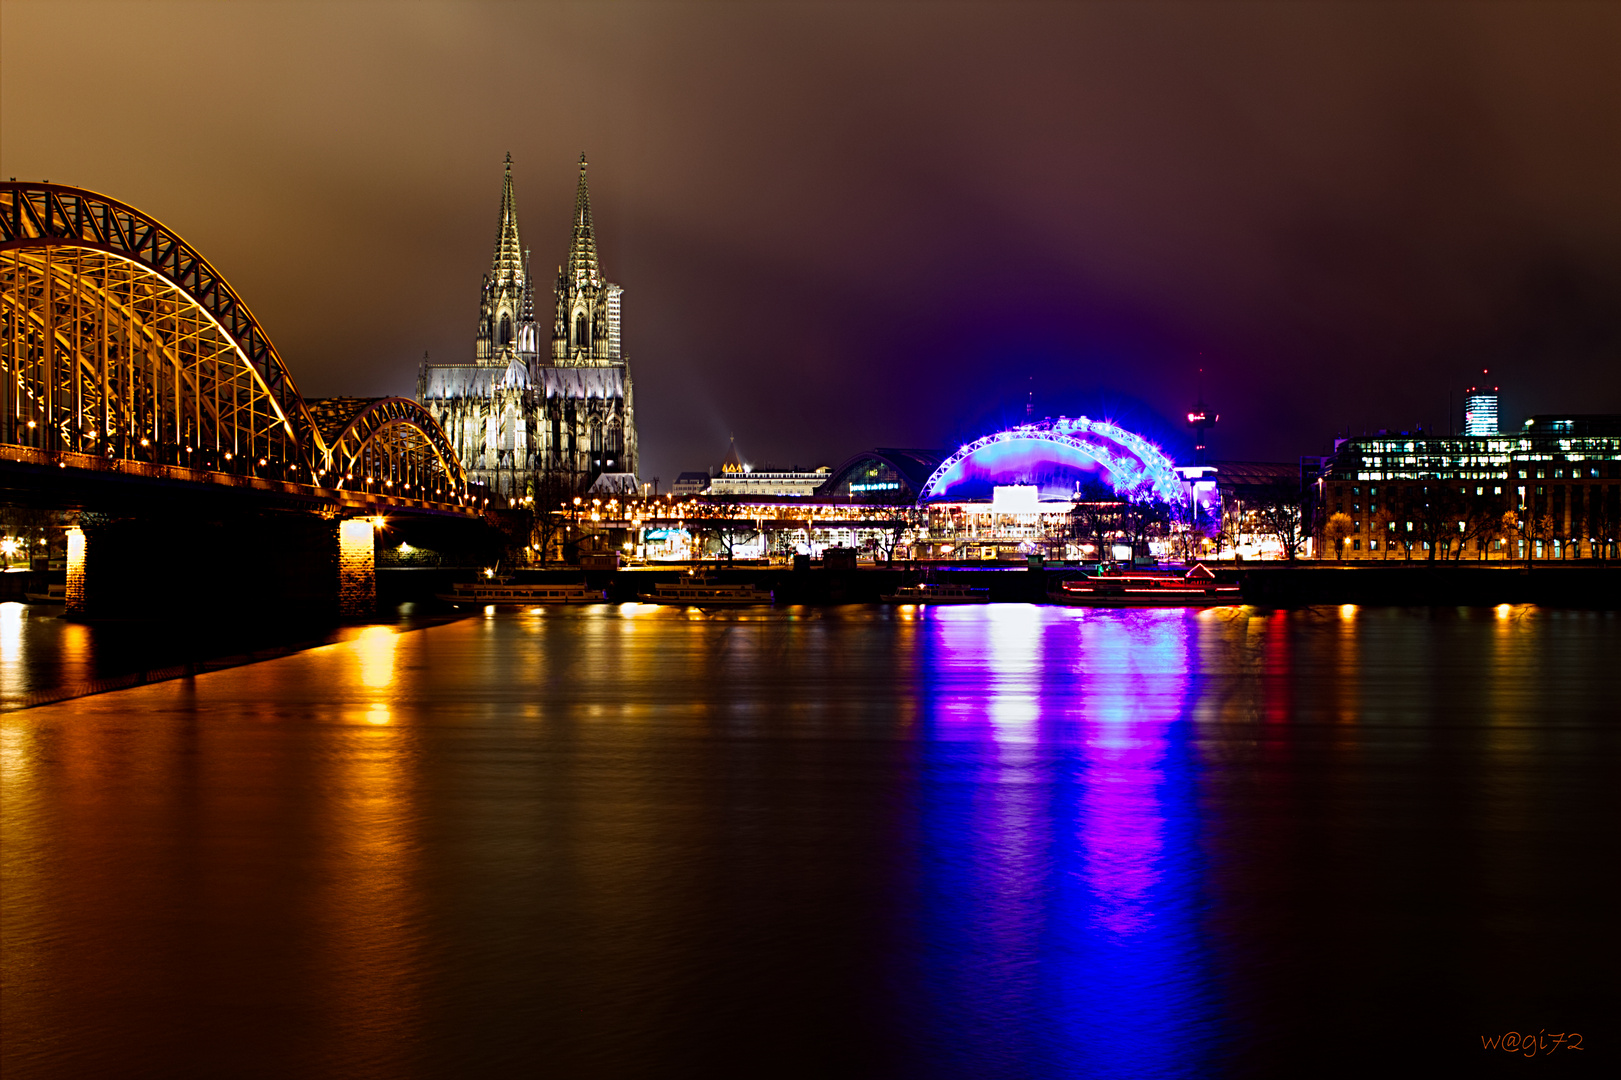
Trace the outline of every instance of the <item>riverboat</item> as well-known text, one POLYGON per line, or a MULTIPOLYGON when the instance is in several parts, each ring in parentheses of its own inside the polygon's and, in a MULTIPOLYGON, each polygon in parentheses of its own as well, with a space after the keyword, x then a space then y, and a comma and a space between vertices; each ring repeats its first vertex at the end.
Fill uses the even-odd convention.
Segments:
POLYGON ((51 605, 66 605, 66 584, 47 584, 45 592, 25 591, 24 595, 27 602, 32 604, 51 605))
POLYGON ((767 605, 774 603, 774 592, 750 583, 727 583, 708 575, 688 575, 676 582, 654 583, 652 592, 639 594, 640 601, 647 603, 707 607, 767 605))
POLYGON ((516 583, 499 578, 470 583, 453 584, 450 592, 436 594, 437 598, 458 606, 522 606, 588 604, 606 602, 606 590, 589 588, 583 583, 516 583))
POLYGON ((1062 581, 1048 593, 1049 601, 1058 604, 1080 606, 1206 606, 1237 603, 1241 601, 1240 585, 1220 582, 1208 568, 1197 563, 1183 575, 1146 572, 1101 572, 1095 576, 1062 581))
POLYGON ((880 597, 885 603, 942 605, 951 604, 985 604, 990 602, 990 592, 989 588, 947 584, 918 584, 899 586, 894 593, 880 597))

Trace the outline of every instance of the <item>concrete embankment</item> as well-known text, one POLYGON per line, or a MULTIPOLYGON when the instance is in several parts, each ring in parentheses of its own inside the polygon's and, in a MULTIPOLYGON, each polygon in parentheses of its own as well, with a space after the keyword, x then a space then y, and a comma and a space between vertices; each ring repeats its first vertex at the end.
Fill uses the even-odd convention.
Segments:
MULTIPOLYGON (((1413 564, 1345 565, 1301 563, 1214 567, 1219 580, 1240 582, 1245 602, 1273 608, 1346 603, 1401 606, 1488 606, 1504 603, 1532 603, 1561 607, 1621 609, 1621 566, 1589 564, 1538 564, 1529 569, 1523 565, 1413 564)), ((928 571, 899 565, 845 569, 740 566, 704 568, 722 581, 749 582, 774 590, 778 604, 874 603, 900 585, 925 580, 987 588, 996 602, 1042 602, 1059 580, 1081 574, 1079 569, 1052 567, 1042 570, 1007 567, 935 567, 928 571)), ((679 568, 638 568, 590 572, 572 568, 518 572, 516 581, 585 581, 593 587, 606 589, 612 602, 632 602, 658 582, 675 582, 686 572, 679 568)), ((384 609, 403 601, 427 601, 456 581, 471 581, 476 569, 380 569, 377 575, 379 605, 384 609)))
POLYGON ((1528 568, 1524 564, 1404 563, 1361 565, 1308 564, 1252 566, 1236 571, 1246 602, 1263 606, 1289 607, 1319 604, 1342 604, 1444 606, 1488 606, 1505 603, 1531 603, 1549 606, 1596 609, 1621 609, 1621 565, 1537 563, 1528 568))

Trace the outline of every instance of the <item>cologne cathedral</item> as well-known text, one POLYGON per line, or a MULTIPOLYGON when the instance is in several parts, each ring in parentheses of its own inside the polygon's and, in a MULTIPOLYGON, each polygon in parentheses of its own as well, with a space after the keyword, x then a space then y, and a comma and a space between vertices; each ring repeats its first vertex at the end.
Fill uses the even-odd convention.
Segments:
POLYGON ((416 397, 440 422, 472 480, 486 484, 493 496, 516 500, 542 492, 549 497, 566 490, 620 493, 636 491, 637 448, 631 380, 621 341, 621 287, 606 280, 598 263, 584 157, 582 153, 570 251, 558 272, 549 350, 540 344, 529 252, 521 243, 508 154, 492 266, 483 281, 472 363, 440 364, 423 359, 416 397))

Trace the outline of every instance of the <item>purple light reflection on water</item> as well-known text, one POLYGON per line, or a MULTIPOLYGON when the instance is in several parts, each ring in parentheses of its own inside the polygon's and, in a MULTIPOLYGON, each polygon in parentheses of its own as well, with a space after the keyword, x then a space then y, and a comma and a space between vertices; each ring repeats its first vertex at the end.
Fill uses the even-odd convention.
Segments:
POLYGON ((932 1070, 954 1075, 1191 1076, 1215 1051, 1215 1000, 1198 923, 1203 904, 1187 717, 1196 616, 1184 611, 1085 611, 1008 605, 973 611, 931 610, 925 639, 927 711, 923 839, 922 977, 937 1015, 935 1045, 925 1048, 932 1070))

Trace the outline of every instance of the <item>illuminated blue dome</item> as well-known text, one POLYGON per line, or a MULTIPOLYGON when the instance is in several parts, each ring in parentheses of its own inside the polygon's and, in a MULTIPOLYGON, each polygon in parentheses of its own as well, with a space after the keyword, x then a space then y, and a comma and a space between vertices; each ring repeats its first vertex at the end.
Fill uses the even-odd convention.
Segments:
POLYGON ((919 502, 990 502, 995 486, 1036 486, 1043 501, 1068 501, 1080 483, 1098 478, 1123 496, 1177 499, 1180 481, 1169 458, 1147 440, 1112 423, 1081 418, 1052 420, 1012 428, 969 443, 945 460, 924 485, 919 502))

